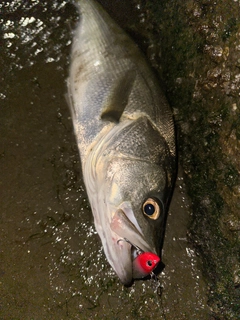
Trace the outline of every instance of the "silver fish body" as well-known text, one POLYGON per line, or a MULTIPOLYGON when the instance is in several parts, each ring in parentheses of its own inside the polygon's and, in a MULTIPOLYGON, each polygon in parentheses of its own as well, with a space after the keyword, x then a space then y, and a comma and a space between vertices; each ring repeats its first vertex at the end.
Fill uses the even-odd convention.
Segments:
POLYGON ((172 190, 175 170, 175 141, 173 120, 171 111, 154 75, 137 46, 133 42, 125 33, 109 16, 98 3, 92 0, 79 0, 81 19, 75 32, 72 46, 70 72, 68 82, 68 93, 74 128, 81 159, 84 180, 94 218, 95 227, 101 239, 107 259, 123 283, 130 284, 133 278, 139 277, 139 270, 133 269, 134 249, 131 243, 145 251, 160 254, 164 231, 167 209, 172 190), (129 241, 119 241, 124 238, 129 241))

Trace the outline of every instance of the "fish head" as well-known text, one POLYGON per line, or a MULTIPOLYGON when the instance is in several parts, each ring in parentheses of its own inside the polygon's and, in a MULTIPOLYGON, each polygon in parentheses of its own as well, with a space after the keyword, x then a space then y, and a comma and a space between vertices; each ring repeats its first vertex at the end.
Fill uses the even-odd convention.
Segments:
POLYGON ((155 256, 160 256, 161 248, 163 242, 167 210, 172 188, 174 161, 167 144, 161 134, 147 118, 141 117, 134 121, 123 121, 116 125, 112 125, 111 130, 104 134, 102 139, 90 152, 85 165, 83 166, 85 181, 92 210, 96 229, 101 239, 106 257, 124 285, 129 285, 134 279, 143 278, 150 273, 159 261, 155 256), (144 259, 138 258, 139 252, 152 254, 149 273, 143 264, 149 262, 144 254, 144 259))
POLYGON ((114 157, 108 167, 108 173, 104 180, 106 185, 102 186, 102 190, 107 190, 100 200, 104 206, 100 219, 107 219, 99 225, 95 222, 97 230, 101 238, 106 256, 108 260, 123 284, 128 285, 135 279, 147 277, 156 266, 160 260, 159 256, 164 233, 164 228, 166 216, 166 207, 167 201, 166 194, 166 190, 168 182, 166 171, 160 166, 147 161, 140 161, 132 159, 123 159, 120 157, 114 157), (139 252, 149 252, 151 257, 150 260, 142 260, 138 258, 139 252), (149 269, 144 268, 143 264, 150 265, 149 269))

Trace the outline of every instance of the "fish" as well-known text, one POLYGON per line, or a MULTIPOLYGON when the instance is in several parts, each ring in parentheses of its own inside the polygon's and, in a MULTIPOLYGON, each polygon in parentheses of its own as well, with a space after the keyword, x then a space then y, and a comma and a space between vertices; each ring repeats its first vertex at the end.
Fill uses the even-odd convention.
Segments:
POLYGON ((97 233, 100 237, 106 258, 124 285, 130 285, 137 279, 142 279, 151 273, 160 261, 163 243, 168 208, 172 193, 175 178, 176 164, 175 132, 172 111, 161 88, 154 72, 139 48, 125 31, 120 28, 99 3, 94 0, 78 0, 77 4, 80 14, 80 20, 74 32, 71 49, 69 73, 67 81, 68 97, 76 140, 79 151, 84 182, 92 212, 97 233), (143 263, 148 263, 148 269, 144 268, 143 263))

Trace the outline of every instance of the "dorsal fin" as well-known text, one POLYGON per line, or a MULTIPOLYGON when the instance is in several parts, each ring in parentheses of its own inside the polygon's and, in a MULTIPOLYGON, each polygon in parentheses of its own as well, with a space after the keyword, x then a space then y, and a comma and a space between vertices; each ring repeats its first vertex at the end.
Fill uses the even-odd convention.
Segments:
POLYGON ((128 103, 129 98, 136 76, 136 72, 132 69, 127 71, 115 81, 107 98, 105 102, 104 103, 103 109, 101 115, 101 119, 115 122, 119 122, 120 119, 128 103))

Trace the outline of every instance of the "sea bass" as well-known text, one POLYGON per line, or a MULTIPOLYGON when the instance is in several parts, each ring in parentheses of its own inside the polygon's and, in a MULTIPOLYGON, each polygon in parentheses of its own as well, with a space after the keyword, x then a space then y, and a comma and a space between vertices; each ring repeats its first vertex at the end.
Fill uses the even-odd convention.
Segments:
POLYGON ((73 38, 70 69, 68 81, 68 94, 75 133, 80 155, 84 180, 94 219, 96 229, 101 239, 106 257, 124 285, 132 284, 133 279, 146 277, 160 260, 157 255, 161 255, 168 204, 171 196, 175 173, 175 140, 172 113, 155 76, 139 49, 130 38, 110 17, 95 0, 78 0, 81 18, 73 38), (149 261, 144 257, 150 256, 149 261))

